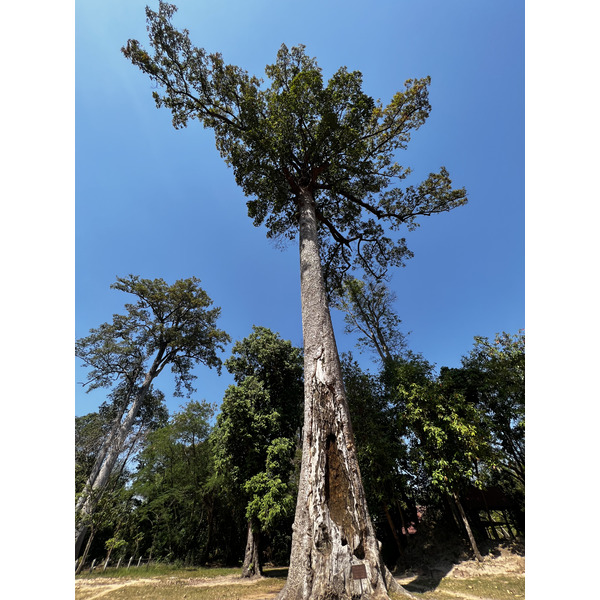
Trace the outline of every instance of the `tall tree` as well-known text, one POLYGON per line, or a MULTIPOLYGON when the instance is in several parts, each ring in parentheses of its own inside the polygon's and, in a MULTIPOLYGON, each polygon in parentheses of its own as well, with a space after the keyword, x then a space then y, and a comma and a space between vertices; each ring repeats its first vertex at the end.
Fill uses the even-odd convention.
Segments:
POLYGON ((341 67, 325 85, 316 60, 306 55, 303 46, 279 49, 275 63, 264 70, 272 84, 264 89, 260 80, 236 66, 226 64, 220 54, 212 54, 192 45, 187 30, 178 31, 171 23, 176 7, 160 1, 158 12, 146 9, 152 55, 136 40, 129 40, 122 52, 157 84, 160 91, 153 92, 157 106, 171 109, 175 128, 184 127, 193 118, 214 130, 217 148, 233 170, 237 182, 250 199, 247 203, 248 213, 256 225, 266 224, 268 237, 299 238, 304 359, 304 419, 302 460, 288 580, 279 598, 350 598, 360 587, 351 577, 351 566, 363 563, 369 576, 362 582, 363 598, 388 598, 388 585, 397 586, 384 566, 365 500, 342 379, 341 368, 329 311, 327 288, 338 286, 344 273, 355 267, 377 276, 411 256, 404 239, 396 234, 400 226, 415 227, 417 217, 447 211, 466 202, 464 189, 453 190, 446 168, 429 175, 421 184, 400 189, 392 184, 408 176, 410 170, 394 162, 394 152, 406 147, 412 132, 423 124, 429 113, 428 90, 429 78, 408 81, 386 107, 362 92, 362 74, 341 67))
POLYGON ((293 457, 301 425, 302 405, 302 355, 300 350, 267 328, 255 326, 248 337, 234 345, 232 355, 225 363, 237 383, 226 390, 214 435, 217 447, 218 465, 226 472, 233 488, 246 499, 247 541, 242 572, 243 578, 261 574, 260 537, 262 530, 274 528, 280 516, 286 516, 289 509, 291 488, 289 482, 293 468, 293 457))
POLYGON ((211 308, 212 302, 196 278, 180 280, 169 286, 163 279, 148 280, 131 275, 127 278, 118 278, 112 288, 134 295, 137 299, 136 304, 125 304, 127 313, 123 315, 115 314, 112 321, 90 331, 90 335, 76 342, 76 355, 90 371, 88 380, 85 384, 89 390, 116 385, 116 397, 119 403, 115 424, 106 443, 101 450, 102 456, 93 469, 76 506, 75 552, 78 554, 87 531, 87 524, 140 410, 151 395, 152 383, 168 364, 175 377, 175 395, 194 392, 192 385, 195 376, 191 370, 198 362, 220 370, 221 361, 217 354, 231 338, 215 326, 221 309, 211 308))
POLYGON ((87 481, 96 461, 105 438, 107 437, 114 419, 107 422, 104 416, 101 412, 95 412, 75 418, 75 488, 76 494, 82 491, 87 481))
MULTIPOLYGON (((81 418, 86 425, 81 431, 80 443, 85 443, 87 447, 87 457, 80 452, 84 449, 76 445, 76 465, 79 469, 79 478, 85 473, 83 484, 76 487, 76 491, 79 495, 76 505, 78 511, 85 501, 87 492, 92 488, 101 471, 109 451, 113 449, 121 427, 121 422, 131 400, 129 391, 126 384, 120 383, 108 396, 110 401, 106 401, 101 404, 97 413, 92 413, 81 418), (89 437, 94 430, 90 428, 94 423, 96 435, 93 445, 89 437)), ((133 447, 146 433, 165 423, 168 418, 168 412, 164 404, 164 394, 159 390, 154 390, 151 385, 135 416, 121 446, 121 452, 126 452, 130 455, 133 451, 133 447), (127 438, 133 438, 128 444, 127 438), (125 449, 130 446, 130 450, 125 449)), ((79 422, 76 420, 76 444, 79 442, 77 436, 79 422)))

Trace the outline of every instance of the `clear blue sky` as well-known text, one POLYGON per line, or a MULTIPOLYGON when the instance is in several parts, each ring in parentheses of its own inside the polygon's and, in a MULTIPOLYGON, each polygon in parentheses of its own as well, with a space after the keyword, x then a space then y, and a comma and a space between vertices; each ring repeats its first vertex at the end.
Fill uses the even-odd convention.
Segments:
MULTIPOLYGON (((211 2, 180 0, 174 23, 189 30, 194 44, 223 54, 225 60, 261 76, 283 42, 289 47, 301 43, 316 57, 326 77, 343 65, 363 73, 365 91, 386 103, 408 78, 430 76, 431 117, 398 160, 412 167, 417 179, 446 165, 456 186, 465 186, 470 203, 450 213, 424 219, 420 228, 406 237, 415 257, 393 275, 391 286, 397 294, 397 308, 412 347, 438 366, 456 366, 472 346, 474 335, 492 336, 499 331, 515 332, 524 326, 524 2, 465 0, 378 1, 368 4, 354 1, 310 0, 300 3, 264 0, 211 2)), ((76 160, 76 337, 111 318, 131 298, 110 288, 116 277, 131 274, 170 281, 195 275, 223 314, 219 324, 237 341, 250 333, 253 324, 267 326, 298 345, 302 344, 299 295, 298 248, 294 242, 283 252, 272 245, 246 215, 245 198, 215 148, 213 134, 195 123, 178 132, 172 128, 169 111, 155 109, 150 80, 123 57, 119 49, 132 37, 147 45, 144 8, 148 0, 88 0, 76 2, 75 56, 76 160)), ((198 368, 197 397, 219 403, 231 377, 198 368)), ((76 415, 95 410, 105 393, 86 394, 77 386, 76 415)), ((355 339, 344 334, 341 316, 333 315, 340 351, 354 350, 355 339)), ((161 378, 171 410, 182 402, 169 397, 169 376, 161 378)), ((83 382, 86 372, 76 367, 76 379, 83 382)), ((369 368, 369 356, 359 358, 369 368)))
MULTIPOLYGON (((31 535, 23 535, 23 522, 41 523, 57 557, 72 553, 73 383, 74 378, 73 341, 120 310, 125 299, 108 288, 116 276, 131 273, 171 280, 196 274, 223 312, 222 326, 236 339, 246 336, 253 323, 267 325, 300 344, 297 249, 279 253, 245 215, 244 199, 215 152, 210 132, 199 127, 181 132, 172 131, 168 114, 154 109, 147 80, 121 57, 119 49, 128 38, 145 36, 144 1, 78 0, 72 4, 32 1, 3 6, 3 87, 2 232, 0 250, 3 260, 3 433, 4 480, 16 493, 6 495, 6 533, 14 558, 30 553, 31 535)), ((329 75, 341 65, 362 70, 368 91, 385 101, 409 77, 432 75, 432 115, 401 159, 421 173, 446 165, 457 184, 468 188, 471 203, 455 212, 430 219, 408 239, 417 256, 393 280, 399 296, 398 311, 411 334, 411 345, 439 366, 457 364, 476 336, 523 326, 523 0, 397 0, 393 2, 200 2, 180 2, 177 22, 191 30, 195 42, 259 74, 281 44, 304 43, 329 75)), ((528 590, 549 598, 556 592, 556 546, 546 523, 576 496, 595 497, 599 411, 597 384, 600 317, 598 294, 598 137, 600 133, 597 8, 587 1, 527 0, 526 110, 527 282, 528 590)), ((596 566, 592 543, 599 531, 589 519, 584 531, 570 532, 580 552, 559 555, 563 572, 592 572, 596 566)), ((22 560, 8 564, 43 596, 50 577, 72 594, 72 563, 59 561, 65 571, 57 578, 57 563, 45 561, 36 583, 22 560)), ((201 371, 198 396, 218 402, 227 383, 201 371)), ((97 399, 76 392, 76 414, 96 409, 97 399)), ((583 578, 569 580, 571 595, 589 596, 589 581, 583 578)), ((354 347, 338 327, 338 339, 343 350, 354 347)))

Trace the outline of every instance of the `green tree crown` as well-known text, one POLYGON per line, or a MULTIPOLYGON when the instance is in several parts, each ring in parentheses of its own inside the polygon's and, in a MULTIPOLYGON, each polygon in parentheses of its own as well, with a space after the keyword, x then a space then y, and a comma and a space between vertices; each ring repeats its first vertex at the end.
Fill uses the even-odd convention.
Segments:
POLYGON ((186 126, 191 118, 214 130, 217 149, 233 169, 236 181, 248 197, 248 213, 256 225, 266 225, 268 238, 293 239, 298 231, 298 194, 308 188, 314 199, 326 278, 332 290, 341 284, 340 275, 355 267, 380 277, 389 266, 402 265, 411 254, 403 237, 387 235, 405 225, 409 230, 417 226, 418 217, 446 211, 466 203, 465 189, 454 189, 444 166, 416 186, 397 187, 397 183, 409 175, 410 169, 395 162, 395 152, 406 148, 413 132, 423 125, 430 112, 428 89, 431 78, 409 79, 386 106, 362 92, 362 73, 342 67, 326 82, 316 60, 307 55, 303 44, 289 49, 282 44, 275 63, 264 68, 270 85, 237 66, 226 64, 222 56, 192 45, 187 29, 179 31, 171 23, 177 7, 160 1, 158 12, 146 8, 151 53, 136 40, 129 40, 122 52, 157 84, 160 91, 152 92, 157 106, 170 109, 175 129, 186 126))

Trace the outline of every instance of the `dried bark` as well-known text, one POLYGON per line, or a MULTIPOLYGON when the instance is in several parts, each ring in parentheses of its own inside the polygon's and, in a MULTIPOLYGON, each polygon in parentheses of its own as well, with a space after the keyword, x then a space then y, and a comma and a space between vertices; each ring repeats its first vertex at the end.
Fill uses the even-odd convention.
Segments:
POLYGON ((369 514, 363 489, 335 339, 328 306, 320 259, 314 201, 310 190, 302 189, 299 195, 301 292, 304 345, 305 398, 302 460, 289 571, 286 585, 277 600, 349 600, 359 594, 366 599, 389 599, 388 590, 404 591, 389 573, 380 557, 380 542, 376 538, 369 514), (367 579, 352 580, 351 566, 365 564, 367 579))

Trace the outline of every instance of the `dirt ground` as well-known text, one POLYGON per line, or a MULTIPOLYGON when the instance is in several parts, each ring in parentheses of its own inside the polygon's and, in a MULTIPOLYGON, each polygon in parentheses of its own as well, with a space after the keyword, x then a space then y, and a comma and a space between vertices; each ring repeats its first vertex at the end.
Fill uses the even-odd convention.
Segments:
MULTIPOLYGON (((396 574, 396 578, 401 585, 414 584, 421 577, 428 580, 439 580, 443 578, 468 579, 483 575, 500 575, 507 574, 520 577, 525 575, 525 557, 506 548, 500 548, 493 554, 487 555, 482 563, 475 560, 463 560, 456 564, 441 560, 428 567, 396 574)), ((120 588, 139 585, 154 586, 164 586, 181 584, 181 579, 176 577, 159 580, 153 579, 139 579, 127 580, 112 578, 77 579, 75 583, 76 597, 86 600, 98 600, 112 591, 120 588)), ((212 587, 222 585, 232 586, 239 585, 251 586, 252 584, 236 575, 210 578, 190 578, 185 581, 185 586, 196 587, 212 587)), ((251 598, 253 593, 249 590, 247 598, 251 598)), ((268 597, 262 594, 261 598, 268 597)))
POLYGON ((409 570, 403 573, 395 573, 399 583, 410 580, 419 575, 424 576, 462 578, 471 578, 480 575, 498 575, 507 574, 525 576, 525 556, 507 547, 498 547, 493 554, 486 555, 481 563, 474 559, 468 560, 462 560, 456 564, 448 560, 439 559, 430 566, 414 571, 409 570))
MULTIPOLYGON (((181 582, 181 578, 177 577, 156 579, 145 578, 126 580, 119 578, 102 578, 76 579, 75 588, 78 597, 81 596, 88 600, 99 598, 114 590, 124 587, 139 585, 150 586, 168 586, 171 582, 174 586, 177 582, 181 582)), ((184 580, 187 587, 213 587, 221 585, 249 585, 248 579, 241 579, 239 575, 233 575, 231 576, 222 576, 210 578, 192 578, 184 580)))

